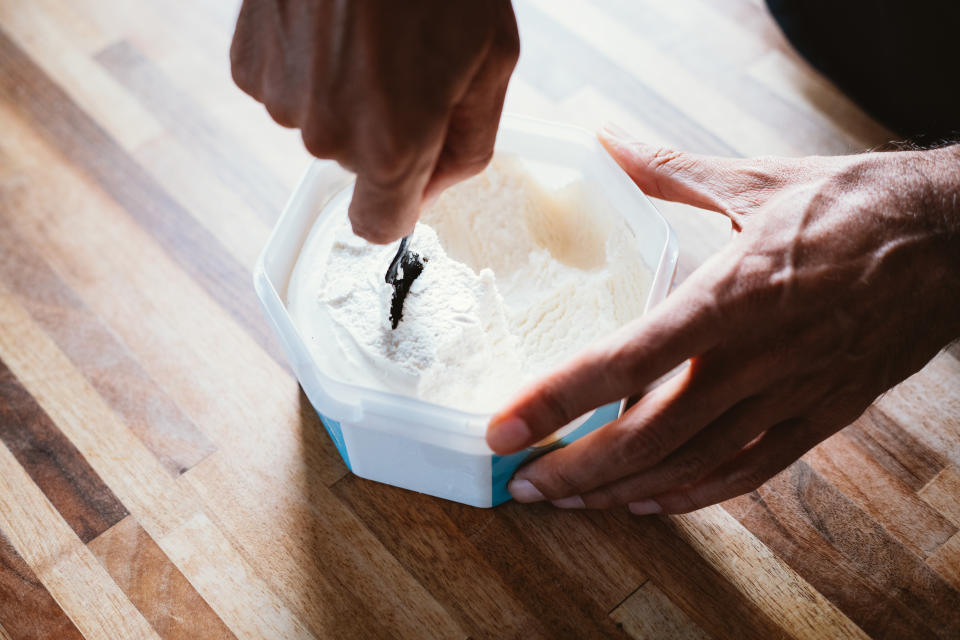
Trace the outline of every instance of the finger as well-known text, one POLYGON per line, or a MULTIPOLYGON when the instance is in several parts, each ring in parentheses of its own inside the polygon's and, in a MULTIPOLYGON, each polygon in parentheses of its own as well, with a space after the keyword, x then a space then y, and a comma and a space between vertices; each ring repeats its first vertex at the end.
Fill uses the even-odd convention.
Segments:
POLYGON ((746 399, 736 404, 675 451, 659 463, 582 495, 579 503, 587 508, 601 509, 626 504, 684 486, 691 485, 733 458, 759 435, 785 418, 787 414, 778 396, 771 394, 761 394, 746 399))
MULTIPOLYGON (((716 277, 710 268, 698 270, 669 297, 645 316, 623 327, 576 357, 570 363, 528 387, 502 411, 491 420, 486 436, 488 445, 498 454, 510 453, 529 446, 588 411, 642 390, 651 382, 694 355, 702 353, 715 344, 721 331, 717 329, 715 302, 710 291, 710 279, 716 277)), ((707 267, 720 256, 715 255, 703 266, 707 267)))
POLYGON ((770 429, 734 458, 692 486, 660 494, 650 498, 633 502, 628 505, 631 512, 637 515, 644 515, 652 513, 685 513, 709 506, 753 491, 797 460, 807 451, 827 436, 806 419, 797 418, 782 422, 770 429))
POLYGON ((726 214, 739 225, 736 215, 764 203, 777 189, 785 184, 791 174, 791 162, 785 159, 771 158, 737 159, 694 154, 655 146, 632 140, 617 128, 608 125, 598 133, 600 141, 612 156, 644 193, 653 197, 682 203, 726 214))
POLYGON ((428 200, 435 197, 447 187, 481 171, 487 165, 493 154, 497 130, 502 111, 508 83, 519 56, 519 37, 512 9, 508 3, 503 9, 502 27, 496 30, 496 36, 489 48, 489 52, 464 94, 454 108, 447 129, 445 141, 432 176, 426 187, 424 197, 428 200))
POLYGON ((649 468, 664 459, 737 401, 734 391, 742 387, 742 381, 737 375, 725 379, 709 373, 697 373, 697 367, 692 366, 649 393, 619 419, 563 448, 537 459, 518 470, 508 488, 520 502, 529 502, 533 499, 555 499, 584 494, 631 474, 636 470, 649 468))

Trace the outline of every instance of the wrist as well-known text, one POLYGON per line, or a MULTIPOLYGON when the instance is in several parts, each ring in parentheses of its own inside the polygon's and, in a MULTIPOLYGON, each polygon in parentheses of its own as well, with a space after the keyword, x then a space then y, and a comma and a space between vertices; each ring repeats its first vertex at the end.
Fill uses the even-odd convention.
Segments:
POLYGON ((960 337, 960 286, 960 145, 953 145, 943 148, 918 152, 918 171, 924 175, 925 191, 922 201, 926 227, 933 235, 930 247, 938 272, 931 276, 942 278, 941 292, 943 296, 945 313, 952 328, 954 338, 960 337))
POLYGON ((881 243, 882 252, 911 256, 900 266, 914 272, 916 295, 927 298, 925 307, 937 317, 930 318, 941 338, 948 340, 960 337, 960 305, 956 301, 960 296, 960 144, 940 149, 875 153, 856 158, 853 171, 859 185, 865 192, 876 233, 885 239, 881 243))

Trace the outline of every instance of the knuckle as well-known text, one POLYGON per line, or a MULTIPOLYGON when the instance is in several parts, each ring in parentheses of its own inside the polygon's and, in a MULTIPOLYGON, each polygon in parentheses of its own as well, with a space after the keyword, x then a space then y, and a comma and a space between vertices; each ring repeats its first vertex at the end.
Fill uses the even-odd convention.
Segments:
POLYGON ((253 61, 255 57, 246 39, 237 34, 232 42, 229 54, 230 60, 231 77, 236 85, 244 92, 256 98, 260 97, 260 79, 255 70, 255 65, 253 61))
POLYGON ((466 178, 481 172, 493 158, 494 152, 491 140, 491 144, 480 144, 472 145, 468 148, 459 148, 453 145, 444 149, 443 163, 445 173, 460 178, 466 178))
POLYGON ((695 511, 706 506, 694 497, 690 491, 680 491, 655 498, 664 513, 679 514, 695 511))
POLYGON ((598 354, 598 359, 606 363, 602 370, 602 378, 600 382, 606 384, 612 384, 624 379, 629 380, 637 378, 644 372, 642 358, 638 358, 628 343, 616 346, 605 353, 598 354))
POLYGON ((500 44, 498 48, 498 52, 501 58, 506 64, 511 71, 519 59, 521 51, 521 42, 515 26, 505 36, 501 38, 500 44))
POLYGON ((663 147, 656 147, 650 156, 650 162, 651 168, 658 170, 665 170, 671 172, 691 168, 693 164, 693 159, 687 153, 663 147))
POLYGON ((672 478, 675 483, 680 485, 692 483, 704 476, 709 468, 705 459, 697 453, 680 457, 674 464, 674 470, 672 474, 672 478))
MULTIPOLYGON (((332 158, 336 153, 337 147, 332 139, 327 133, 323 126, 312 123, 308 123, 303 126, 301 130, 301 137, 306 148, 313 156, 320 158, 332 158)), ((294 123, 288 126, 295 126, 294 123)))
POLYGON ((760 466, 751 465, 733 471, 727 478, 727 483, 731 490, 740 495, 754 491, 764 484, 773 474, 766 469, 760 466))
POLYGON ((619 451, 622 464, 627 468, 639 470, 644 468, 663 459, 667 455, 666 444, 662 437, 655 430, 648 428, 638 428, 631 433, 620 446, 619 451))
POLYGON ((283 102, 266 97, 264 101, 264 105, 271 118, 277 123, 286 128, 291 128, 296 126, 296 118, 291 108, 283 102))
POLYGON ((486 146, 474 150, 463 158, 461 164, 464 172, 471 175, 481 172, 489 163, 493 159, 494 151, 492 146, 486 146))
POLYGON ((251 74, 248 67, 238 54, 231 50, 231 77, 236 86, 249 95, 255 96, 254 89, 254 85, 251 74))
POLYGON ((364 177, 371 188, 383 193, 396 193, 408 191, 413 179, 419 175, 428 176, 430 167, 425 164, 426 157, 421 157, 416 150, 394 145, 388 145, 379 150, 375 150, 371 153, 361 153, 360 157, 368 160, 361 163, 364 170, 364 177))
POLYGON ((598 490, 583 494, 582 498, 587 508, 592 509, 607 509, 614 506, 625 504, 628 502, 629 498, 623 498, 615 488, 608 490, 598 490))
POLYGON ((609 503, 607 506, 621 505, 629 503, 649 496, 649 492, 644 491, 642 487, 638 487, 635 483, 627 482, 621 482, 610 487, 606 493, 606 497, 609 503))
POLYGON ((542 482, 537 482, 538 486, 542 485, 541 489, 547 499, 557 499, 582 494, 581 484, 570 472, 563 464, 556 464, 550 466, 542 476, 542 482))
POLYGON ((539 409, 547 419, 547 422, 556 428, 562 427, 572 420, 576 418, 570 405, 570 396, 564 391, 555 380, 548 380, 541 388, 539 396, 539 409))

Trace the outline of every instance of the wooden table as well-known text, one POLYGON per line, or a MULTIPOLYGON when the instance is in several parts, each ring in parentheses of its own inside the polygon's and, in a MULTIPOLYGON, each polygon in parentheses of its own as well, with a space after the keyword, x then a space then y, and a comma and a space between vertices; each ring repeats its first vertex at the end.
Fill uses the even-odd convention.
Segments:
MULTIPOLYGON (((293 379, 255 301, 249 277, 255 258, 307 158, 296 133, 281 129, 231 84, 226 54, 237 4, 212 0, 0 0, 0 638, 128 638, 469 637, 568 638, 611 637, 730 638, 960 637, 960 350, 942 353, 917 375, 885 395, 858 420, 753 494, 687 516, 635 518, 624 512, 565 512, 542 505, 474 509, 358 479, 348 472, 293 379)), ((509 94, 508 109, 593 126, 610 119, 650 140, 696 151, 731 155, 841 153, 876 145, 891 137, 791 53, 760 4, 751 0, 608 0, 594 3, 523 0, 517 7, 525 50, 509 94)), ((681 240, 681 278, 724 242, 729 228, 717 215, 663 205, 681 240)))

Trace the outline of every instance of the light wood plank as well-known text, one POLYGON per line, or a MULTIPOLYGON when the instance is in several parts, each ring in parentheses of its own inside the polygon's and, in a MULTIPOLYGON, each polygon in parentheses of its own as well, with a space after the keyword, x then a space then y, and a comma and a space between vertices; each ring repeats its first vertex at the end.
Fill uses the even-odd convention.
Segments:
POLYGON ((117 586, 33 482, 4 445, 0 445, 0 529, 5 532, 13 546, 86 638, 112 640, 119 638, 159 638, 144 618, 117 586))
MULTIPOLYGON (((175 563, 183 554, 184 536, 194 529, 181 527, 199 511, 199 500, 186 483, 174 481, 132 433, 125 429, 95 392, 19 306, 0 282, 0 323, 5 329, 0 335, 0 354, 45 410, 85 456, 132 513, 175 563), (166 534, 178 535, 179 547, 166 541, 166 534)), ((230 544, 219 530, 202 530, 203 538, 191 542, 197 552, 188 569, 205 577, 198 590, 236 634, 251 638, 270 637, 259 634, 260 627, 274 628, 273 617, 285 619, 284 628, 303 629, 303 625, 263 581, 251 578, 256 572, 245 570, 244 594, 250 600, 234 601, 234 593, 225 591, 230 584, 225 578, 236 571, 235 565, 222 559, 238 555, 224 551, 230 544), (202 551, 212 540, 219 554, 210 554, 202 551), (269 611, 271 618, 265 621, 259 616, 262 611, 269 611)), ((178 565, 191 582, 196 577, 178 565)))
POLYGON ((200 638, 215 640, 229 640, 235 637, 154 541, 132 516, 127 516, 88 544, 89 548, 132 602, 164 640, 189 640, 200 638))
POLYGON ((944 352, 934 358, 921 370, 883 395, 875 404, 913 437, 931 449, 946 457, 955 466, 960 466, 960 386, 960 361, 944 352))
POLYGON ((270 230, 261 217, 256 214, 241 197, 220 182, 207 166, 197 161, 196 156, 186 147, 167 135, 154 139, 140 146, 133 155, 165 190, 175 195, 191 213, 213 236, 217 237, 235 259, 252 270, 263 246, 263 238, 267 236, 270 230))
POLYGON ((669 519, 679 537, 695 548, 728 580, 753 603, 778 623, 794 638, 867 638, 861 629, 720 506, 714 506, 689 514, 669 519))
POLYGON ((894 134, 868 116, 824 77, 818 74, 804 62, 773 49, 748 69, 748 74, 774 93, 803 111, 806 116, 819 124, 844 141, 851 152, 858 152, 875 146, 894 138, 894 134))
POLYGON ((789 144, 773 130, 746 116, 738 106, 724 95, 706 87, 687 71, 661 52, 633 36, 627 28, 593 6, 571 0, 529 0, 543 12, 559 22, 568 30, 638 78, 672 103, 676 109, 719 136, 731 147, 746 155, 780 154, 785 155, 797 155, 800 150, 789 144))
POLYGON ((126 149, 132 149, 162 133, 163 127, 132 95, 86 55, 82 49, 73 45, 71 36, 73 32, 50 18, 50 14, 33 1, 25 3, 14 0, 4 0, 0 5, 0 23, 9 36, 87 112, 99 123, 126 149))
POLYGON ((187 495, 137 437, 121 423, 97 393, 42 330, 37 326, 4 285, 0 282, 0 324, 4 329, 0 334, 0 356, 53 421, 81 453, 128 510, 139 515, 152 532, 161 532, 179 523, 196 508, 187 495))
POLYGON ((955 467, 951 466, 944 469, 925 486, 920 490, 919 495, 925 502, 938 511, 957 526, 960 527, 960 471, 955 467))
POLYGON ((611 612, 610 616, 635 640, 650 640, 660 638, 669 638, 677 640, 707 640, 711 637, 691 619, 651 582, 646 582, 611 612))
POLYGON ((82 640, 82 636, 73 622, 57 603, 32 570, 11 544, 5 534, 0 529, 0 638, 15 637, 19 640, 53 638, 60 640, 82 640))
POLYGON ((81 540, 88 542, 128 514, 125 508, 69 440, 62 434, 0 358, 0 442, 4 442, 12 454, 81 540))
POLYGON ((166 553, 237 637, 253 640, 265 638, 289 638, 294 639, 314 637, 303 623, 275 598, 257 572, 204 514, 198 513, 158 540, 166 553), (217 560, 211 564, 211 557, 217 560))
POLYGON ((960 591, 960 532, 952 537, 949 541, 940 547, 937 551, 927 558, 927 564, 946 580, 960 591))

